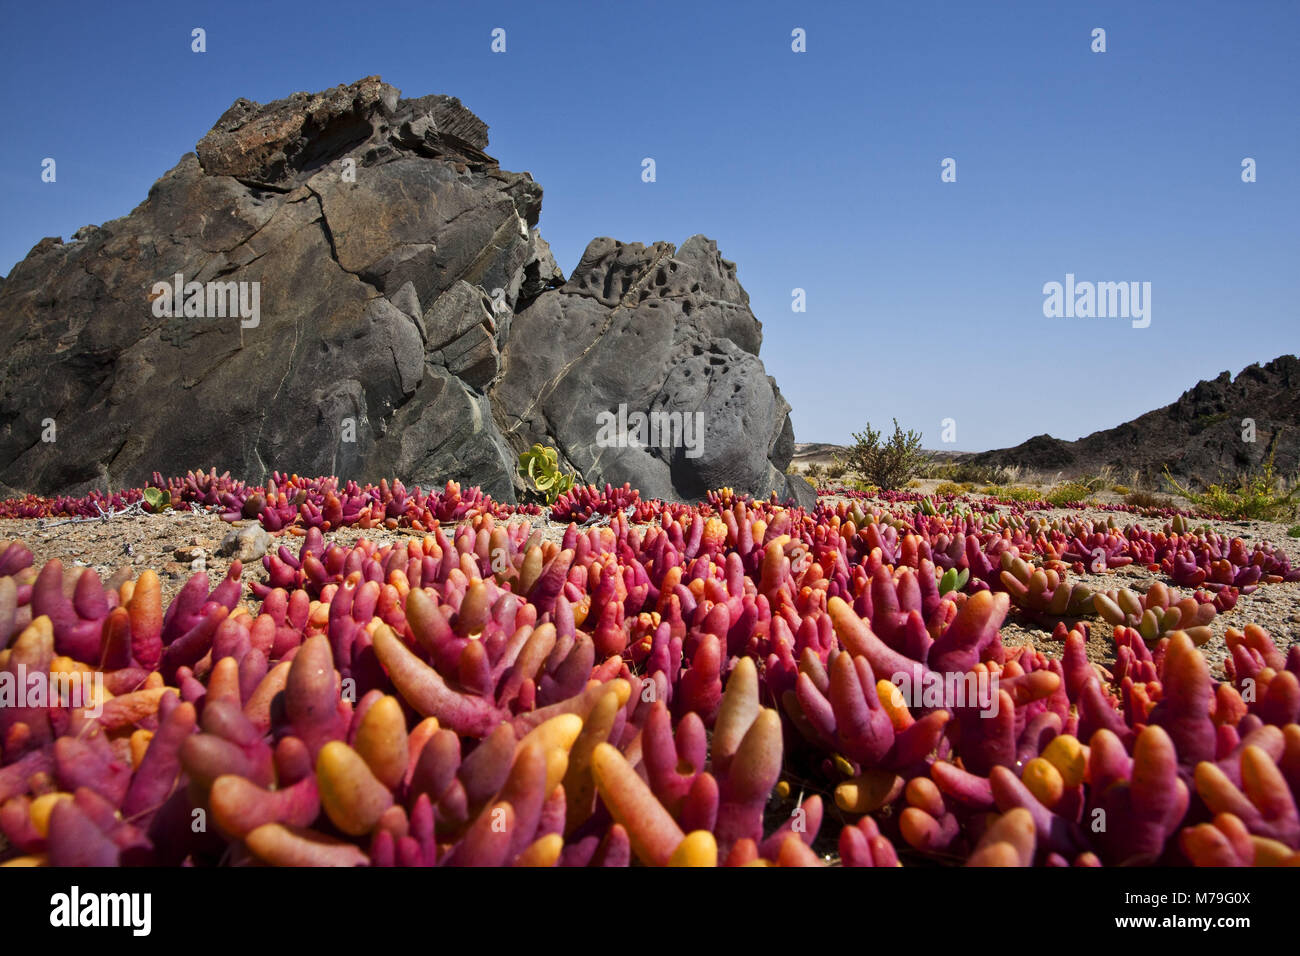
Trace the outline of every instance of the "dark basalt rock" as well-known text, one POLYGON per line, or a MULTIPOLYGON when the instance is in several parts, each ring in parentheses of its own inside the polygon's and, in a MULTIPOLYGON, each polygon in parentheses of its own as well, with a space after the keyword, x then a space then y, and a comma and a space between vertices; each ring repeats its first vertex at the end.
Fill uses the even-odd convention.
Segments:
POLYGON ((569 282, 538 297, 517 315, 504 356, 506 370, 491 394, 501 431, 515 450, 553 438, 562 460, 594 482, 631 483, 646 496, 697 498, 710 488, 728 486, 759 494, 802 495, 808 483, 782 474, 794 450, 788 405, 757 357, 762 331, 735 276, 735 266, 721 258, 713 241, 694 235, 679 250, 665 242, 646 247, 603 238, 592 241, 569 282), (655 444, 653 430, 638 436, 630 423, 638 413, 670 426, 655 444), (601 434, 601 422, 620 422, 610 433, 601 434))
POLYGON ((756 357, 762 333, 730 264, 703 237, 646 248, 597 239, 567 284, 537 228, 543 191, 528 173, 505 172, 487 152, 487 126, 452 96, 404 99, 374 76, 316 94, 298 93, 265 106, 239 99, 127 217, 40 241, 0 284, 0 492, 74 493, 142 484, 155 469, 168 474, 211 465, 258 482, 275 470, 370 480, 396 475, 409 484, 462 480, 510 502, 519 490, 516 454, 535 441, 553 441, 585 482, 630 481, 648 496, 693 497, 724 483, 749 493, 812 496, 783 474, 793 449, 788 406, 756 357), (596 415, 621 404, 640 411, 703 412, 702 452, 600 448, 596 415), (156 286, 177 276, 205 285, 202 315, 161 315, 156 286), (207 312, 211 290, 257 283, 257 319, 207 312))

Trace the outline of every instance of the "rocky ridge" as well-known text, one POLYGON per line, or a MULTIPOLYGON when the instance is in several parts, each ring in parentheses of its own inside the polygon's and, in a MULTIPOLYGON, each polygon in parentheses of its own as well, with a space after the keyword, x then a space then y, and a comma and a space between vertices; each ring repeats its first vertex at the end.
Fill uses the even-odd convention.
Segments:
POLYGON ((1300 467, 1300 358, 1285 354, 1265 364, 1252 364, 1234 377, 1226 370, 1212 380, 1200 381, 1172 403, 1110 429, 1095 432, 1076 441, 1063 441, 1048 435, 1035 436, 1015 447, 989 451, 970 456, 976 464, 1015 465, 1041 472, 1063 472, 1070 476, 1111 466, 1123 477, 1138 470, 1147 482, 1155 483, 1167 464, 1171 473, 1182 481, 1231 483, 1237 474, 1258 469, 1272 455, 1277 475, 1295 475, 1300 467), (1251 434, 1247 419, 1253 424, 1253 441, 1246 440, 1251 434))

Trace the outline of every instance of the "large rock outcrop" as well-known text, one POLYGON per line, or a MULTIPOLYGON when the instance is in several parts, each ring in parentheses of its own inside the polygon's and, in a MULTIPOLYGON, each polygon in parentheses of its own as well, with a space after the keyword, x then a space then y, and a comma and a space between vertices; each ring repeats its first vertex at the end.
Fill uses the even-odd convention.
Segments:
POLYGON ((443 95, 402 100, 397 90, 373 77, 317 94, 300 93, 263 106, 240 99, 127 217, 78 231, 71 242, 45 238, 0 284, 0 491, 71 492, 141 484, 153 472, 212 466, 258 481, 277 470, 371 480, 394 475, 427 486, 452 478, 476 484, 500 500, 516 500, 516 455, 534 441, 553 441, 587 481, 630 481, 651 496, 692 497, 723 483, 754 494, 807 495, 803 483, 782 474, 793 449, 787 406, 756 356, 761 333, 732 267, 703 237, 645 248, 597 239, 567 284, 537 229, 543 191, 528 173, 505 172, 487 153, 487 126, 457 100, 443 95), (599 443, 597 412, 702 412, 704 440, 695 448, 606 448, 599 443))
POLYGON ((1235 378, 1226 370, 1214 379, 1199 382, 1171 404, 1112 428, 1069 442, 1040 434, 1013 448, 988 451, 970 457, 977 464, 1017 465, 1038 471, 1074 474, 1095 472, 1106 465, 1115 468, 1122 478, 1137 470, 1148 481, 1156 481, 1166 465, 1175 477, 1204 484, 1231 481, 1239 474, 1258 469, 1272 455, 1277 475, 1295 475, 1300 466, 1300 358, 1286 354, 1268 363, 1248 365, 1235 378), (1253 441, 1243 439, 1252 437, 1247 418, 1253 425, 1253 441))
POLYGON ((630 482, 647 496, 696 498, 719 486, 786 494, 787 478, 781 471, 794 452, 789 406, 757 357, 762 331, 736 278, 735 266, 720 257, 715 242, 695 235, 676 250, 672 244, 623 244, 607 238, 593 240, 567 284, 539 296, 515 317, 512 336, 504 354, 504 374, 492 392, 502 432, 515 449, 552 438, 563 458, 582 474, 617 484, 630 482))

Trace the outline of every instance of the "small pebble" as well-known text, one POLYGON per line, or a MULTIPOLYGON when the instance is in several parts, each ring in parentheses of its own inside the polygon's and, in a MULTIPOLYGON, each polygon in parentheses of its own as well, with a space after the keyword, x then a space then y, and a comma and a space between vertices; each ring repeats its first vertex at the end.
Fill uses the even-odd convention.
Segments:
POLYGON ((258 524, 254 523, 230 531, 222 540, 217 550, 217 554, 247 563, 257 560, 266 553, 272 542, 271 536, 258 524))

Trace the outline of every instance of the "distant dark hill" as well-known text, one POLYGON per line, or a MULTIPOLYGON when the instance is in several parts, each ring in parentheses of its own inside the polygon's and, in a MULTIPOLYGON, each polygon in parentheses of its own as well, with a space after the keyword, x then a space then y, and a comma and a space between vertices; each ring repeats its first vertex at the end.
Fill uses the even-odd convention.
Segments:
POLYGON ((1094 433, 1076 441, 1062 441, 1044 433, 1014 447, 973 454, 970 461, 987 465, 1015 465, 1034 470, 1072 474, 1094 472, 1110 464, 1124 477, 1138 469, 1148 481, 1155 481, 1166 465, 1179 480, 1193 479, 1203 483, 1227 478, 1260 465, 1273 452, 1275 472, 1293 476, 1300 465, 1300 358, 1286 354, 1264 365, 1253 364, 1233 378, 1226 370, 1213 380, 1199 382, 1172 403, 1116 427, 1094 433), (1243 441, 1243 419, 1254 420, 1255 442, 1243 441))

